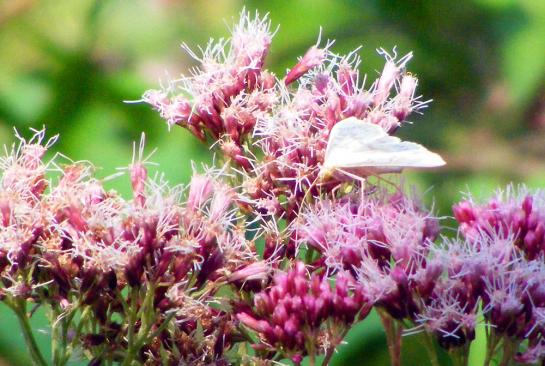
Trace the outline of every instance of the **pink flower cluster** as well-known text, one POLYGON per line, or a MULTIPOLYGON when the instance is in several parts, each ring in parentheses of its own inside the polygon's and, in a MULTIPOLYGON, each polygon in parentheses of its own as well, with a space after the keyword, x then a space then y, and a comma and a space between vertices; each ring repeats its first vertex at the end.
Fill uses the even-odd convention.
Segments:
POLYGON ((333 41, 321 47, 319 41, 308 50, 282 81, 263 67, 273 36, 268 18, 251 17, 243 12, 240 22, 234 28, 231 40, 210 41, 201 56, 189 52, 201 64, 191 74, 170 82, 165 90, 149 90, 142 99, 153 106, 170 125, 180 124, 204 141, 208 135, 228 160, 241 167, 245 173, 244 186, 246 197, 256 201, 261 213, 294 220, 308 189, 313 196, 321 190, 331 190, 338 184, 338 180, 317 185, 319 170, 323 162, 329 131, 339 121, 352 116, 381 126, 390 133, 395 132, 411 113, 427 106, 415 94, 418 79, 405 72, 406 63, 413 57, 410 53, 398 59, 395 50, 393 56, 382 50, 386 62, 380 77, 366 88, 358 70, 360 61, 356 50, 347 56, 339 56, 330 51, 333 41))
POLYGON ((530 283, 532 278, 540 278, 545 219, 541 194, 522 193, 516 196, 509 190, 482 207, 467 199, 453 208, 463 236, 455 240, 441 239, 440 245, 435 244, 440 232, 439 221, 414 198, 399 190, 395 194, 374 186, 368 189, 352 184, 353 194, 341 194, 347 178, 337 173, 326 179, 320 175, 330 131, 337 122, 352 117, 380 126, 392 135, 412 113, 426 106, 416 95, 417 79, 404 71, 412 53, 400 58, 380 50, 387 60, 380 76, 367 87, 358 70, 360 61, 355 51, 344 57, 331 52, 333 41, 321 46, 319 41, 308 50, 281 81, 265 69, 265 59, 272 35, 267 19, 250 19, 245 13, 230 40, 210 43, 201 57, 193 56, 202 64, 192 75, 170 83, 166 92, 147 92, 144 99, 155 107, 170 124, 177 123, 189 129, 201 139, 209 135, 215 147, 217 142, 227 162, 236 165, 235 173, 241 183, 238 190, 239 207, 262 226, 256 231, 265 238, 264 258, 276 266, 281 258, 296 259, 305 253, 306 268, 299 262, 281 275, 238 313, 237 319, 259 334, 263 354, 279 348, 294 361, 310 353, 307 329, 313 329, 315 323, 309 324, 310 308, 299 314, 299 302, 292 297, 318 296, 309 285, 299 292, 290 276, 308 282, 306 271, 313 272, 311 281, 342 281, 348 275, 353 285, 382 314, 395 364, 399 350, 400 320, 414 325, 406 333, 424 331, 434 336, 442 347, 452 350, 468 349, 483 315, 483 322, 495 336, 490 339, 492 353, 503 346, 506 357, 514 357, 523 340, 529 340, 530 347, 518 359, 539 358, 540 330, 540 287, 530 283), (238 43, 250 44, 251 57, 240 57, 238 43), (241 78, 226 77, 234 67, 241 78), (186 111, 173 118, 169 111, 173 109, 186 111), (203 111, 212 112, 214 122, 210 122, 203 111), (229 44, 229 52, 217 52, 229 44), (203 102, 214 101, 203 109, 203 102), (521 342, 513 345, 513 336, 521 342))
POLYGON ((469 239, 474 236, 478 236, 480 231, 503 233, 504 235, 509 232, 513 233, 518 247, 523 250, 528 258, 533 259, 545 254, 545 192, 541 191, 531 194, 528 189, 523 186, 519 187, 509 186, 503 191, 498 191, 494 197, 484 204, 478 204, 470 197, 453 207, 455 217, 460 224, 461 232, 469 239))
POLYGON ((384 191, 362 198, 358 193, 335 200, 323 200, 303 211, 301 215, 302 219, 296 233, 298 238, 299 245, 309 245, 323 254, 326 267, 335 270, 352 270, 362 266, 368 257, 380 270, 393 261, 408 271, 415 260, 427 254, 429 244, 435 240, 439 233, 438 220, 421 208, 417 201, 399 192, 392 194, 384 191))
POLYGON ((223 153, 237 164, 246 169, 250 169, 250 161, 243 146, 259 119, 271 110, 278 97, 274 89, 276 81, 274 75, 262 69, 269 50, 273 34, 270 29, 270 21, 266 18, 252 17, 243 11, 239 24, 234 27, 231 40, 221 39, 215 43, 212 39, 199 56, 186 45, 184 47, 194 59, 201 63, 198 68, 193 69, 190 76, 184 76, 178 80, 170 82, 166 90, 149 90, 143 95, 143 100, 153 106, 170 125, 181 125, 204 142, 208 136, 218 143, 223 153))
MULTIPOLYGON (((508 356, 527 363, 536 362, 543 357, 543 303, 545 292, 545 263, 542 256, 537 258, 530 256, 527 247, 521 244, 521 228, 532 227, 522 220, 511 220, 515 212, 525 212, 519 205, 523 201, 529 216, 537 217, 534 228, 544 224, 539 215, 545 208, 539 191, 534 194, 521 187, 524 199, 500 201, 493 199, 495 210, 490 210, 491 205, 472 209, 472 227, 461 222, 460 231, 468 236, 455 239, 442 238, 438 245, 434 243, 439 233, 438 221, 411 199, 398 192, 390 195, 376 192, 372 195, 356 194, 333 200, 322 200, 302 212, 301 223, 297 228, 298 245, 306 245, 322 254, 316 264, 322 264, 329 273, 352 273, 372 304, 393 318, 413 323, 415 327, 404 330, 406 334, 424 331, 433 335, 441 346, 447 349, 468 349, 480 323, 488 328, 496 347, 504 347, 508 356), (487 223, 481 229, 476 223, 487 223), (492 227, 491 222, 500 222, 492 227)), ((468 218, 468 208, 461 217, 458 210, 467 205, 467 201, 454 206, 458 217, 468 218)))
POLYGON ((338 200, 323 201, 303 212, 303 224, 299 229, 299 238, 301 246, 306 243, 319 251, 323 255, 322 260, 326 268, 331 272, 346 270, 353 273, 373 304, 385 309, 394 319, 414 319, 420 304, 413 294, 429 294, 442 270, 436 263, 427 263, 428 252, 439 233, 438 221, 415 201, 399 192, 392 194, 377 192, 371 197, 358 194, 338 200))
POLYGON ((541 190, 533 192, 523 186, 515 187, 511 185, 502 191, 498 191, 486 204, 479 205, 469 198, 453 206, 456 219, 460 224, 460 231, 465 237, 466 257, 460 258, 458 272, 468 279, 465 285, 475 289, 475 296, 481 296, 484 318, 490 325, 493 334, 510 340, 518 353, 512 356, 520 363, 537 363, 545 357, 545 331, 543 319, 543 312, 545 296, 545 263, 543 255, 542 234, 545 223, 545 201, 541 190), (528 342, 522 352, 518 348, 528 342))
MULTIPOLYGON (((517 246, 515 237, 512 233, 507 235, 482 231, 470 240, 460 239, 445 239, 440 246, 433 248, 430 263, 433 263, 437 276, 431 292, 421 298, 422 307, 415 317, 415 322, 423 326, 424 330, 435 334, 441 345, 448 348, 457 347, 469 347, 469 343, 474 339, 477 325, 483 321, 490 335, 489 340, 493 347, 502 348, 506 358, 515 358, 522 363, 534 363, 543 357, 543 324, 541 317, 545 292, 545 264, 542 258, 535 260, 528 260, 517 246), (479 320, 482 313, 483 319, 479 320)), ((420 271, 428 272, 427 268, 420 271)))
POLYGON ((486 366, 512 362, 533 363, 545 360, 545 201, 543 192, 509 188, 482 205, 469 198, 453 206, 460 231, 455 239, 440 237, 439 219, 401 186, 369 182, 369 177, 324 176, 320 174, 331 128, 348 117, 381 126, 389 135, 394 133, 412 113, 426 106, 415 94, 417 79, 404 70, 412 54, 399 58, 380 51, 387 61, 379 77, 366 88, 356 51, 342 57, 331 52, 333 41, 312 46, 281 81, 264 67, 273 36, 268 18, 243 12, 229 40, 210 41, 200 56, 185 47, 200 64, 191 74, 170 82, 166 89, 147 91, 143 97, 170 125, 180 125, 221 153, 221 169, 195 173, 188 187, 170 186, 158 175, 150 179, 142 144, 126 171, 133 193, 129 200, 105 188, 89 164, 45 158, 53 140, 46 141, 42 130, 27 141, 22 138, 0 161, 0 298, 19 319, 33 362, 42 366, 47 364, 32 335, 27 304, 46 306, 51 316, 52 364, 65 366, 76 352, 88 356, 92 365, 119 363, 123 365, 219 365, 242 364, 270 365, 286 359, 300 366, 306 357, 313 366, 320 355, 327 366, 352 325, 365 319, 374 306, 383 323, 393 366, 401 365, 401 336, 423 331, 432 364, 439 365, 434 342, 450 352, 459 366, 468 364, 469 347, 482 324, 487 338, 486 366))
MULTIPOLYGON (((1 201, 0 252, 4 300, 13 306, 22 301, 52 301, 59 305, 58 312, 69 314, 79 308, 86 308, 97 320, 96 328, 77 327, 76 342, 88 352, 107 358, 124 351, 124 340, 131 333, 140 334, 148 346, 143 360, 150 363, 166 356, 153 344, 160 338, 169 343, 167 349, 179 359, 221 359, 222 351, 213 344, 219 339, 226 348, 234 325, 230 315, 212 307, 215 291, 231 282, 241 269, 261 263, 253 245, 236 226, 237 218, 233 210, 233 191, 214 177, 212 172, 194 176, 187 190, 180 187, 169 188, 164 180, 148 178, 145 162, 139 159, 128 167, 135 198, 127 201, 115 193, 106 191, 100 181, 92 177, 92 168, 84 163, 69 163, 63 167, 57 158, 46 162, 43 157, 53 140, 44 142, 44 131, 38 131, 30 141, 23 140, 0 160, 1 176, 1 201), (180 326, 171 331, 150 336, 165 322, 171 312, 180 326), (127 317, 131 310, 151 313, 153 321, 127 317), (196 328, 204 330, 205 342, 194 338, 196 328), (59 175, 57 181, 47 178, 48 173, 59 175)), ((268 268, 262 266, 261 272, 253 275, 266 276, 268 268)))
POLYGON ((249 328, 259 333, 263 343, 254 346, 261 352, 270 352, 277 348, 285 349, 286 354, 298 365, 306 355, 332 352, 341 341, 352 323, 366 317, 371 308, 360 286, 356 285, 352 276, 348 273, 341 273, 337 275, 334 287, 323 275, 315 273, 309 276, 307 267, 301 262, 296 262, 291 269, 284 273, 278 273, 274 279, 274 284, 265 291, 256 294, 254 298, 254 308, 252 312, 242 311, 237 314, 239 321, 249 328))

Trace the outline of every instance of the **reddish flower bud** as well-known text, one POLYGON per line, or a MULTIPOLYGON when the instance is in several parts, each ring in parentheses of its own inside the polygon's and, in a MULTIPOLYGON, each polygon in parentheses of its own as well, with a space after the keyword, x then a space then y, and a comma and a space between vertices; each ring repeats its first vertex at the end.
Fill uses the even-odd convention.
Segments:
POLYGON ((129 169, 134 199, 135 203, 140 207, 144 207, 145 201, 145 183, 147 179, 147 170, 143 163, 137 163, 131 165, 129 169))
POLYGON ((284 81, 285 85, 288 85, 300 78, 303 75, 313 68, 320 65, 325 59, 327 53, 327 49, 321 49, 316 46, 312 46, 292 69, 287 74, 284 81))

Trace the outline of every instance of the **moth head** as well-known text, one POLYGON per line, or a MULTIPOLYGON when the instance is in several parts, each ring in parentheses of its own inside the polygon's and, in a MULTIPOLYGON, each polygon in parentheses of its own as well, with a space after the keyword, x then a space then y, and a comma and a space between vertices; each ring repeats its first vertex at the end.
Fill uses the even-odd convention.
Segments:
POLYGON ((330 180, 334 177, 336 170, 335 168, 329 166, 323 165, 320 169, 318 176, 318 181, 323 182, 329 181, 330 180))

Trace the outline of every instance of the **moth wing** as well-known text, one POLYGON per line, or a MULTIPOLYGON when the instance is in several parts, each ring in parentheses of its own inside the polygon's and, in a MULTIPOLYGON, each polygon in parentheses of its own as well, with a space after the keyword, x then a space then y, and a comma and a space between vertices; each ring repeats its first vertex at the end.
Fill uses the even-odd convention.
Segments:
POLYGON ((402 141, 396 137, 388 135, 367 143, 365 147, 361 149, 358 158, 354 158, 353 164, 359 164, 370 167, 403 168, 429 168, 441 166, 446 164, 440 155, 429 150, 423 146, 417 143, 406 141, 402 141))
POLYGON ((363 122, 353 117, 337 122, 332 129, 330 133, 324 160, 324 167, 329 168, 352 166, 357 163, 359 153, 365 145, 371 142, 389 136, 380 126, 363 122))
POLYGON ((397 137, 388 135, 380 126, 361 121, 355 118, 350 118, 337 123, 332 129, 328 143, 324 163, 325 169, 338 168, 376 168, 372 170, 386 172, 390 171, 394 172, 406 167, 427 168, 441 166, 445 164, 444 160, 437 154, 430 151, 421 145, 413 142, 402 141, 397 137))

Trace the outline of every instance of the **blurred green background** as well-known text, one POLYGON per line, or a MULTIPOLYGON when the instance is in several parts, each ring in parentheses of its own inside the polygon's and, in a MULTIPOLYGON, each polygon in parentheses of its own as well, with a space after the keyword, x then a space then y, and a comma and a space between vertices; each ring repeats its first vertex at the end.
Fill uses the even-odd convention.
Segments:
MULTIPOLYGON (((397 45, 400 54, 414 50, 415 56, 408 69, 420 78, 420 93, 435 100, 423 116, 413 116, 414 125, 406 126, 399 134, 441 152, 449 165, 440 171, 408 174, 407 180, 420 186, 422 191, 434 187, 425 197, 429 204, 433 198, 440 215, 450 215, 450 204, 460 198, 460 192, 470 190, 479 196, 487 195, 496 187, 512 181, 539 187, 545 184, 545 0, 410 1, 339 1, 327 0, 261 1, 211 0, 207 1, 161 0, 0 0, 0 143, 11 143, 13 126, 22 131, 46 125, 49 134, 61 133, 57 149, 75 160, 88 160, 97 165, 99 176, 107 176, 130 160, 132 144, 144 130, 149 148, 158 147, 154 159, 171 182, 186 182, 191 173, 191 160, 209 161, 208 152, 180 128, 169 130, 156 114, 145 105, 123 103, 124 100, 138 100, 145 89, 157 87, 159 81, 186 71, 193 61, 178 47, 183 40, 191 46, 205 43, 209 37, 223 37, 243 6, 252 11, 269 12, 273 25, 281 25, 272 47, 267 67, 282 76, 317 38, 319 27, 324 27, 324 37, 338 39, 333 50, 342 54, 362 44, 362 71, 374 78, 382 68, 383 60, 374 50, 379 47, 390 49, 397 45)), ((340 348, 334 364, 388 365, 385 342, 377 317, 373 317, 349 333, 348 344, 340 348)), ((2 307, 0 311, 0 356, 6 365, 28 365, 29 361, 13 317, 2 307)), ((404 365, 426 365, 426 358, 417 338, 405 338, 404 365)), ((37 317, 35 326, 44 349, 49 341, 44 319, 37 317)), ((128 178, 120 178, 107 184, 127 194, 128 178)), ((477 341, 472 350, 472 365, 481 358, 482 341, 477 341)))

